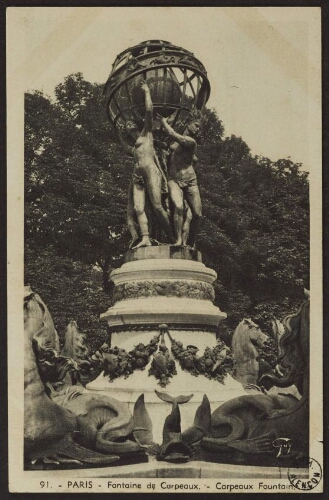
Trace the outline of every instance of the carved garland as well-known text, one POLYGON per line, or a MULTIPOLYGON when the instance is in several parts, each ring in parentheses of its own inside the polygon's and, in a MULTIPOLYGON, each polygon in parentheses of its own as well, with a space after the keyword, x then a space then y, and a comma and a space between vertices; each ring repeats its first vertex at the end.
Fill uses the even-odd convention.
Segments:
POLYGON ((145 345, 142 343, 138 344, 134 349, 128 352, 124 349, 120 348, 116 346, 112 348, 105 343, 104 343, 99 350, 94 353, 91 359, 97 365, 101 367, 105 374, 109 376, 109 380, 112 381, 119 377, 123 376, 125 379, 137 369, 144 370, 147 364, 149 363, 151 355, 157 350, 160 334, 156 334, 151 340, 149 344, 145 345))
POLYGON ((232 374, 234 369, 234 360, 231 351, 223 342, 219 340, 214 348, 206 347, 203 355, 199 357, 197 353, 199 349, 195 346, 191 345, 184 347, 182 343, 171 338, 172 343, 171 347, 171 351, 174 356, 174 358, 178 360, 182 369, 189 371, 193 376, 203 375, 209 379, 214 379, 221 383, 224 383, 225 377, 228 373, 232 374))
POLYGON ((149 375, 155 377, 161 387, 165 387, 169 384, 172 377, 176 374, 175 358, 179 363, 182 369, 186 370, 195 376, 202 375, 206 377, 223 383, 227 373, 232 373, 234 366, 233 358, 229 348, 220 340, 214 348, 206 347, 203 356, 197 356, 198 348, 192 345, 184 347, 182 343, 172 338, 167 325, 160 325, 160 333, 155 335, 148 344, 139 343, 130 352, 116 346, 112 347, 105 343, 87 360, 83 360, 81 364, 70 358, 60 356, 52 349, 35 348, 40 374, 44 383, 49 383, 55 384, 62 381, 68 371, 75 373, 78 380, 82 381, 81 376, 83 368, 83 363, 88 363, 89 372, 98 376, 102 370, 111 382, 120 377, 128 378, 136 370, 144 370, 150 363, 149 375), (165 340, 166 333, 171 341, 171 348, 167 347, 165 340))
POLYGON ((149 369, 149 375, 155 377, 161 387, 165 387, 169 384, 172 377, 177 374, 174 358, 178 361, 182 369, 186 370, 195 376, 203 375, 209 379, 213 379, 219 382, 223 383, 226 375, 233 372, 234 366, 234 361, 230 349, 220 340, 214 348, 206 347, 203 356, 197 356, 198 348, 190 345, 186 347, 179 341, 174 340, 166 329, 166 332, 171 342, 171 349, 168 349, 164 339, 164 331, 152 338, 149 344, 145 345, 141 343, 137 345, 134 349, 128 352, 117 347, 112 348, 105 344, 92 356, 92 360, 109 376, 109 380, 112 381, 122 376, 126 378, 132 374, 137 369, 144 370, 152 359, 151 365, 149 369))
POLYGON ((133 282, 117 285, 114 291, 114 302, 135 298, 142 298, 160 296, 189 298, 203 300, 209 300, 213 302, 215 298, 215 294, 212 285, 202 282, 196 281, 190 282, 175 280, 169 280, 165 281, 151 281, 133 282))

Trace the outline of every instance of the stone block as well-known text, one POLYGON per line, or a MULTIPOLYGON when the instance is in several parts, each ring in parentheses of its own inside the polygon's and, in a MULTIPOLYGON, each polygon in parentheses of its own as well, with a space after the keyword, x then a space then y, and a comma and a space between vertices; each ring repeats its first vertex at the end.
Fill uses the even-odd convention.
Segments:
POLYGON ((193 467, 189 464, 183 465, 174 465, 168 464, 168 467, 162 467, 157 469, 157 477, 160 478, 200 478, 200 468, 193 467))
POLYGON ((278 479, 281 478, 281 473, 279 467, 267 467, 251 466, 231 464, 212 464, 204 463, 201 468, 201 477, 205 478, 237 479, 242 478, 278 479))

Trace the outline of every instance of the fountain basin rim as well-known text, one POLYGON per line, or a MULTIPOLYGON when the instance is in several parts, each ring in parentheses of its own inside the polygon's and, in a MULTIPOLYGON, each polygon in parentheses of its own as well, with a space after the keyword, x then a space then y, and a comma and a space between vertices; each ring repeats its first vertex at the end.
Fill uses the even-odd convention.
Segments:
POLYGON ((128 299, 119 301, 112 307, 100 316, 101 320, 107 320, 109 326, 124 325, 157 324, 166 323, 177 324, 218 326, 219 322, 227 317, 227 314, 221 311, 208 300, 193 299, 187 298, 169 297, 157 296, 159 297, 128 299))

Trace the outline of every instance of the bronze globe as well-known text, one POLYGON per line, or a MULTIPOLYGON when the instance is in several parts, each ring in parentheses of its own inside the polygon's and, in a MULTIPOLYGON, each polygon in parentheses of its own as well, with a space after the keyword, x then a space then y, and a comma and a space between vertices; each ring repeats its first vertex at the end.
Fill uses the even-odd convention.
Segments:
MULTIPOLYGON (((150 88, 154 111, 165 117, 172 115, 172 127, 176 128, 189 117, 191 110, 202 112, 210 94, 210 86, 204 66, 192 53, 167 41, 157 40, 149 40, 127 49, 118 55, 113 65, 111 73, 104 87, 107 114, 110 121, 117 133, 121 134, 128 121, 132 121, 141 129, 145 113, 144 100, 140 86, 141 80, 145 80, 150 88)), ((156 137, 159 132, 156 125, 153 131, 156 137)))

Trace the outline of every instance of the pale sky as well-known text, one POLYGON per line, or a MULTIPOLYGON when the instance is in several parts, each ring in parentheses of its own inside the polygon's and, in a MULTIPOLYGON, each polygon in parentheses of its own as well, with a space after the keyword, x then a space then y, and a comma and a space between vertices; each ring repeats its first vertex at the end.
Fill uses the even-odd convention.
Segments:
POLYGON ((175 7, 154 8, 91 7, 81 8, 15 7, 7 9, 7 29, 8 73, 12 83, 22 90, 41 90, 52 97, 55 86, 71 73, 82 72, 87 81, 105 83, 117 54, 129 47, 149 39, 163 39, 191 51, 206 67, 211 86, 211 93, 208 106, 215 108, 225 127, 225 135, 241 136, 254 154, 266 156, 273 160, 290 157, 295 162, 303 163, 305 170, 312 170, 311 142, 316 128, 319 135, 321 94, 320 53, 320 8, 295 7, 271 8, 175 7))

